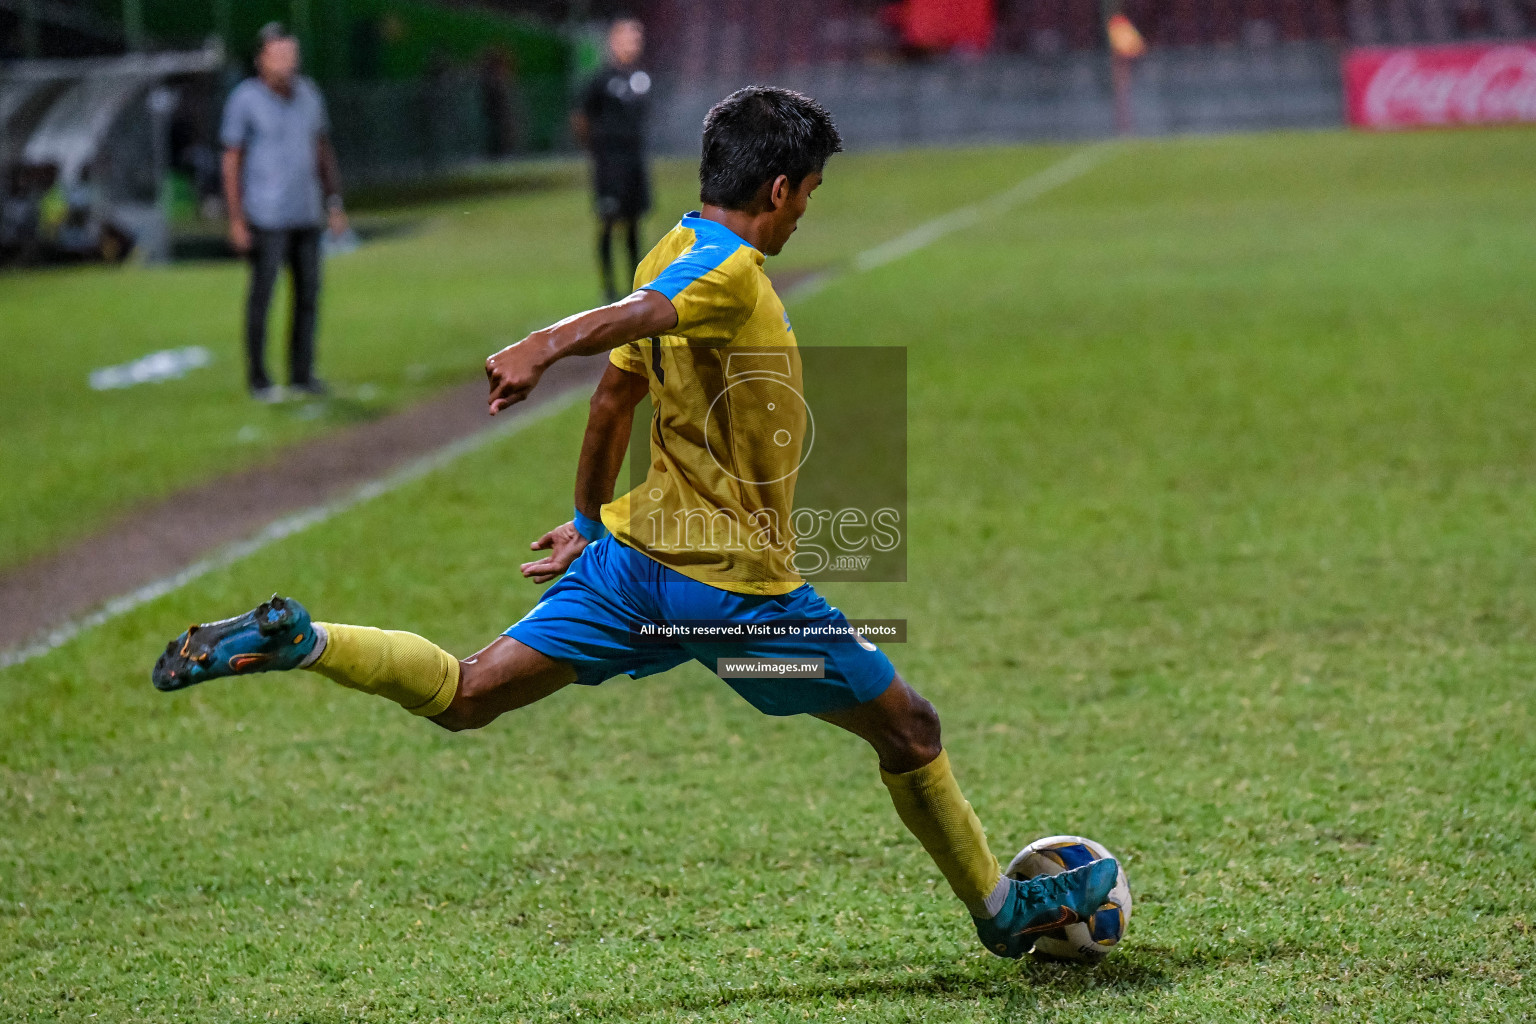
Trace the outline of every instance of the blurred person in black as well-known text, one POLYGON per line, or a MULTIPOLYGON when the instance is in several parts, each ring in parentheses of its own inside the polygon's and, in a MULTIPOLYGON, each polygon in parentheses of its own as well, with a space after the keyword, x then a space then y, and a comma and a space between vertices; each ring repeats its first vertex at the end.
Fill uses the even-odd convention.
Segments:
POLYGON ((502 47, 496 47, 486 51, 481 58, 479 66, 479 84, 487 131, 486 147, 487 155, 495 159, 508 157, 516 151, 519 137, 518 112, 519 103, 516 94, 516 58, 512 52, 502 47))
POLYGON ((598 252, 604 290, 610 303, 629 291, 629 284, 640 259, 638 221, 650 208, 651 196, 644 146, 644 123, 647 117, 651 77, 638 66, 644 43, 643 25, 631 17, 615 20, 608 31, 608 61, 583 88, 579 105, 572 118, 574 135, 591 156, 593 189, 600 225, 598 252), (611 248, 612 230, 621 223, 625 228, 630 270, 622 290, 615 286, 611 248))
POLYGON ((313 374, 314 342, 320 284, 320 239, 327 221, 333 236, 346 233, 347 223, 340 194, 339 174, 325 104, 317 86, 299 72, 299 41, 277 23, 269 23, 258 34, 255 75, 236 86, 226 103, 220 137, 223 146, 222 177, 229 218, 229 241, 236 252, 249 255, 252 271, 245 313, 245 337, 249 390, 259 401, 280 401, 285 394, 267 378, 264 356, 268 309, 278 274, 285 263, 292 269, 293 297, 289 358, 289 390, 300 395, 324 395, 326 388, 313 374))

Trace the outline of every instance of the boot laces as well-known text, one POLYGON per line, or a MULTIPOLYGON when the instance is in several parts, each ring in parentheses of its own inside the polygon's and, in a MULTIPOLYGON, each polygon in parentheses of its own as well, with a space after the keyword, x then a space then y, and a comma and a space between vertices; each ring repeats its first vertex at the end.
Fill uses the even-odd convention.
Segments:
POLYGON ((1031 902, 1055 905, 1071 905, 1072 884, 1075 879, 1071 872, 1063 872, 1055 875, 1042 875, 1031 878, 1023 882, 1025 898, 1031 902))

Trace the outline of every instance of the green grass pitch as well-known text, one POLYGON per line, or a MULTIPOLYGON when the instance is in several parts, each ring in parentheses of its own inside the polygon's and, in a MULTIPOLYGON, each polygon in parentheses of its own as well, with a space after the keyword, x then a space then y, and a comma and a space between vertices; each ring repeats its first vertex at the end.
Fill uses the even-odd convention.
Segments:
MULTIPOLYGON (((146 676, 161 643, 191 620, 238 612, 277 588, 327 617, 416 629, 465 654, 529 608, 538 591, 515 574, 529 540, 566 515, 583 412, 569 411, 84 635, 46 657, 0 673, 0 1019, 88 1021, 1522 1021, 1536 1016, 1536 718, 1536 375, 1532 375, 1536 131, 1292 135, 1131 143, 1075 183, 879 270, 845 277, 790 308, 803 343, 909 345, 910 583, 832 588, 850 616, 908 618, 911 641, 890 651, 905 676, 939 706, 957 772, 1001 856, 1053 831, 1091 834, 1123 856, 1138 901, 1125 945, 1097 969, 991 959, 888 803, 868 750, 824 724, 762 718, 701 669, 565 692, 476 734, 448 736, 390 706, 299 673, 156 694, 146 676)), ((510 325, 576 305, 589 294, 582 199, 567 192, 492 201, 335 265, 327 337, 354 340, 334 379, 404 381, 400 360, 431 349, 433 366, 483 357, 502 302, 510 325), (552 224, 575 232, 519 293, 520 243, 552 224), (457 253, 478 277, 389 291, 457 253), (374 301, 389 331, 359 327, 374 301)), ((1063 150, 1025 149, 838 157, 785 263, 823 267, 1060 159, 1063 150)), ((128 496, 163 491, 175 458, 176 416, 149 414, 138 463, 113 464, 110 449, 138 388, 100 410, 37 385, 74 368, 24 362, 39 408, 0 421, 7 473, 24 472, 31 515, 68 508, 66 490, 12 444, 50 430, 49 474, 120 472, 128 496)), ((46 330, 43 302, 95 294, 142 351, 153 297, 167 348, 232 317, 233 268, 141 274, 49 273, 0 284, 0 318, 29 310, 32 337, 77 360, 80 332, 46 330)), ((51 523, 7 530, 11 552, 34 549, 68 531, 51 523)), ((232 435, 241 421, 207 403, 186 419, 232 435)), ((670 169, 664 202, 686 204, 686 173, 670 169)), ((193 377, 157 394, 195 393, 193 377)))

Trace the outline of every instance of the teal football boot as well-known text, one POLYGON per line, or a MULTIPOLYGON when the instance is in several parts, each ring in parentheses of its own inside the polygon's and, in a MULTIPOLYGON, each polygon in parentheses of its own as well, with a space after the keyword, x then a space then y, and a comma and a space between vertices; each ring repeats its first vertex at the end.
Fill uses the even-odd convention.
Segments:
POLYGON ((1110 857, 1055 875, 1039 875, 1026 880, 1013 880, 1002 910, 992 919, 974 918, 979 938, 989 951, 1001 957, 1018 959, 1031 949, 1038 935, 1090 918, 1106 901, 1118 878, 1118 863, 1110 857))
POLYGON ((158 690, 172 691, 221 677, 296 668, 315 649, 316 637, 308 612, 296 601, 275 595, 251 611, 233 618, 193 626, 169 643, 152 670, 152 682, 158 690))

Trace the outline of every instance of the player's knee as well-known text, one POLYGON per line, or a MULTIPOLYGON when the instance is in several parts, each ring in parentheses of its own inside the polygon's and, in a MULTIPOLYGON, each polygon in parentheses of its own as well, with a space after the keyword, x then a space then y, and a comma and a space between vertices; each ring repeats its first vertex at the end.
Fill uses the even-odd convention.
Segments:
POLYGON ((486 697, 495 687, 494 681, 488 680, 478 664, 460 661, 460 683, 449 706, 444 712, 432 718, 435 723, 452 732, 458 732, 482 728, 497 717, 496 711, 490 707, 486 697))
POLYGON ((941 733, 939 717, 932 704, 898 678, 887 696, 881 700, 887 710, 878 737, 870 736, 879 753, 883 765, 889 770, 901 772, 915 770, 933 761, 942 751, 941 733))
POLYGON ((894 739, 895 744, 908 761, 926 764, 936 758, 942 750, 940 721, 936 710, 931 703, 915 693, 904 714, 897 720, 894 739))
POLYGON ((455 733, 483 727, 488 722, 471 703, 457 694, 449 707, 439 714, 430 718, 434 723, 447 730, 455 733))

